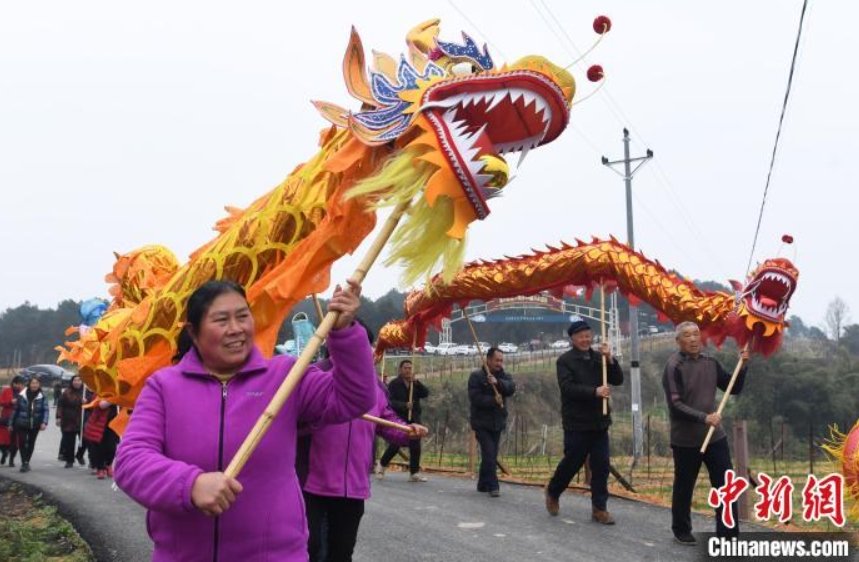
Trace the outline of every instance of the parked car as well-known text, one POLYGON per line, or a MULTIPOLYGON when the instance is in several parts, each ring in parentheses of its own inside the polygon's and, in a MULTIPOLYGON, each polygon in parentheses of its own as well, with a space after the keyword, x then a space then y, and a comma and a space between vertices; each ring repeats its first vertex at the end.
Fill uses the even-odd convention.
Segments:
POLYGON ((18 373, 26 378, 36 377, 43 383, 47 381, 54 382, 60 381, 67 384, 75 376, 74 372, 69 371, 58 365, 50 364, 39 364, 26 367, 18 373))
POLYGON ((455 355, 466 356, 471 354, 476 353, 476 350, 472 352, 471 348, 475 346, 461 345, 456 345, 453 349, 452 347, 451 355, 455 355))
POLYGON ((440 343, 436 348, 435 354, 446 356, 449 355, 455 355, 454 349, 458 347, 458 345, 452 342, 444 342, 446 343, 440 343))
POLYGON ((422 353, 427 354, 437 354, 437 347, 429 343, 426 343, 421 350, 422 353))
POLYGON ((552 343, 550 347, 553 349, 565 349, 570 347, 572 343, 568 340, 556 340, 556 341, 552 343))

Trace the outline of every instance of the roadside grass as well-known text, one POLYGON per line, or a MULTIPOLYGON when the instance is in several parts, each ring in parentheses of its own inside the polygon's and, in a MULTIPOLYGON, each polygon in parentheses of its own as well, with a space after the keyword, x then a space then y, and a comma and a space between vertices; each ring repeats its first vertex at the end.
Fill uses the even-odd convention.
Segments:
POLYGON ((14 560, 18 562, 91 562, 95 560, 90 549, 68 521, 62 518, 55 507, 46 504, 40 494, 29 496, 25 489, 10 481, 0 480, 0 556, 0 560, 14 560))

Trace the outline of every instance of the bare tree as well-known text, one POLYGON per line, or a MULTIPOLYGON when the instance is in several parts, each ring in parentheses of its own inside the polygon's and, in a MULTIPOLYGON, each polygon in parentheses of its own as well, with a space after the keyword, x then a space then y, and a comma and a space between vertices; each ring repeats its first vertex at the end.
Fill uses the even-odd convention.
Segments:
POLYGON ((829 303, 824 320, 824 323, 830 338, 839 343, 841 338, 844 326, 849 322, 850 315, 849 306, 839 297, 837 297, 829 303))

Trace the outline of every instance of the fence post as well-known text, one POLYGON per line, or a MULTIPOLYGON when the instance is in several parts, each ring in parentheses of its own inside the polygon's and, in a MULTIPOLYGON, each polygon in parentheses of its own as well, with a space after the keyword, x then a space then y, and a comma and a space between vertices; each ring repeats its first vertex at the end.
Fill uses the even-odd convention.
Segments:
MULTIPOLYGON (((746 420, 736 420, 733 426, 733 432, 736 461, 736 473, 743 478, 749 478, 748 457, 748 448, 746 420)), ((749 494, 742 494, 738 499, 738 507, 740 520, 749 520, 749 506, 748 502, 749 494)))
POLYGON ((473 432, 469 431, 469 461, 469 472, 473 479, 475 472, 475 466, 476 444, 476 437, 473 432))

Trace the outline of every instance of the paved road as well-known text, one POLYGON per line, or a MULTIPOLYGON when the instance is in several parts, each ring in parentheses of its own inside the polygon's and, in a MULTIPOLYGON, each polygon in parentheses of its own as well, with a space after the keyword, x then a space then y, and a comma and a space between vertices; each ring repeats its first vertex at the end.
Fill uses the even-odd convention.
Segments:
MULTIPOLYGON (((684 561, 696 559, 697 550, 675 544, 669 531, 670 513, 666 509, 615 498, 610 499, 609 508, 619 523, 612 528, 591 523, 589 498, 569 492, 561 498, 561 516, 549 517, 543 506, 542 492, 537 488, 503 485, 501 497, 494 499, 474 491, 474 481, 462 478, 434 476, 426 483, 409 483, 403 473, 389 473, 384 480, 373 484, 373 497, 367 504, 355 557, 355 562, 386 561, 504 561, 575 560, 684 561)), ((110 480, 98 481, 86 468, 63 469, 63 463, 56 460, 60 433, 55 426, 40 435, 29 473, 24 474, 4 466, 0 470, 0 475, 37 487, 60 506, 61 513, 70 520, 92 547, 99 561, 143 561, 151 558, 152 546, 146 534, 144 510, 119 491, 112 489, 110 480)), ((692 522, 698 531, 712 529, 712 519, 695 515, 692 522)))

